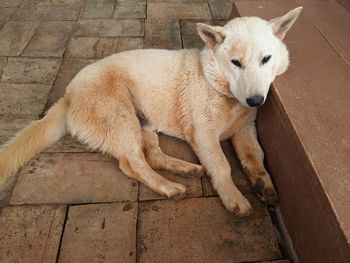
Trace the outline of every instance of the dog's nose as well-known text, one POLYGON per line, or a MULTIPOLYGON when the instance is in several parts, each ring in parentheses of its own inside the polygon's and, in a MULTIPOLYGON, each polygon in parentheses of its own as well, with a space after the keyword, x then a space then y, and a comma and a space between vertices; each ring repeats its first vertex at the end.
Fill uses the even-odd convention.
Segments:
POLYGON ((255 95, 257 96, 253 96, 246 99, 247 104, 252 107, 258 107, 262 105, 264 101, 264 97, 263 96, 255 95))

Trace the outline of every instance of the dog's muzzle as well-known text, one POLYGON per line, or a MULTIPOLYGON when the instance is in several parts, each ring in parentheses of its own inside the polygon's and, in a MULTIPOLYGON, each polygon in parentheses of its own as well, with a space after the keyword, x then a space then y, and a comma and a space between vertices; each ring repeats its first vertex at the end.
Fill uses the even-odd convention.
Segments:
POLYGON ((257 96, 253 96, 246 99, 247 104, 251 107, 257 107, 261 106, 264 102, 265 99, 264 96, 255 95, 257 96))

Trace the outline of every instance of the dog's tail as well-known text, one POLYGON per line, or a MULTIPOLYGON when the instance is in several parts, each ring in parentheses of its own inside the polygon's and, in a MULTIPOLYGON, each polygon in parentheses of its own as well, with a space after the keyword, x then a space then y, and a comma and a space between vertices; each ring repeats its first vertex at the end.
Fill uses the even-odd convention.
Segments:
MULTIPOLYGON (((34 121, 30 125, 20 132, 0 149, 0 192, 4 191, 7 184, 11 176, 28 161, 37 154, 60 139, 66 132, 66 113, 69 106, 69 100, 66 98, 62 98, 48 111, 45 117, 40 120, 34 121)), ((1 200, 1 193, 0 198, 1 200)))

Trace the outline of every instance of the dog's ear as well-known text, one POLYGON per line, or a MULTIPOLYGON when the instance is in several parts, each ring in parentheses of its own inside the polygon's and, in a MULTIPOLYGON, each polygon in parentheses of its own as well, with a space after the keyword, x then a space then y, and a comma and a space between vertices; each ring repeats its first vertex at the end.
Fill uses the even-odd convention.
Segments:
POLYGON ((269 23, 271 26, 275 35, 281 39, 283 39, 286 33, 292 26, 299 16, 303 8, 304 7, 298 7, 294 9, 293 9, 283 16, 275 18, 269 21, 269 23))
POLYGON ((215 47, 224 41, 225 37, 225 34, 223 28, 219 26, 210 26, 206 24, 202 23, 197 23, 197 28, 199 35, 202 39, 210 48, 214 48, 215 47))

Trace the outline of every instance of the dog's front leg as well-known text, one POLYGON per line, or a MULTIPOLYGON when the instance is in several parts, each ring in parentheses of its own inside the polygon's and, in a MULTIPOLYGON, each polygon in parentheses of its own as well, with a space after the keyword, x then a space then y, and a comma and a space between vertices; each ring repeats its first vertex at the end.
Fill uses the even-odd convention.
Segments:
POLYGON ((214 188, 217 192, 226 208, 238 215, 245 215, 249 214, 251 210, 251 206, 249 202, 238 189, 232 180, 231 175, 231 168, 224 154, 220 144, 219 137, 215 136, 215 135, 203 132, 206 129, 199 129, 198 134, 194 134, 192 139, 189 140, 192 146, 210 177, 214 188))
POLYGON ((250 179, 259 198, 266 202, 270 204, 274 204, 277 202, 278 198, 270 177, 265 168, 263 162, 264 158, 264 154, 259 143, 257 139, 257 135, 255 126, 255 122, 249 122, 232 136, 231 139, 234 147, 243 167, 250 179))

